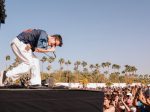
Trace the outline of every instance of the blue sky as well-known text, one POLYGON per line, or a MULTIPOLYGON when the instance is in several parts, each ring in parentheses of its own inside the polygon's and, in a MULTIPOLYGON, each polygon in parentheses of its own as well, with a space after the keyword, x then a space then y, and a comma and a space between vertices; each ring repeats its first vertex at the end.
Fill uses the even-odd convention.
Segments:
MULTIPOLYGON (((62 35, 64 42, 64 47, 56 49, 57 59, 52 65, 53 71, 59 67, 58 62, 57 62, 59 58, 63 58, 66 60, 70 59, 73 63, 78 60, 82 61, 82 60, 86 61, 90 64, 100 63, 108 61, 114 64, 118 64, 122 67, 127 64, 136 66, 138 70, 137 73, 142 74, 150 74, 150 49, 150 14, 149 16, 150 8, 150 0, 6 0, 6 15, 7 13, 6 23, 1 25, 0 34, 0 64, 1 62, 0 71, 5 67, 5 62, 4 60, 6 55, 10 55, 12 57, 10 63, 12 63, 15 57, 11 50, 10 45, 11 40, 16 36, 23 30, 29 28, 40 28, 46 30, 48 34, 53 34, 57 33, 62 35)), ((44 55, 36 54, 40 57, 44 55)))

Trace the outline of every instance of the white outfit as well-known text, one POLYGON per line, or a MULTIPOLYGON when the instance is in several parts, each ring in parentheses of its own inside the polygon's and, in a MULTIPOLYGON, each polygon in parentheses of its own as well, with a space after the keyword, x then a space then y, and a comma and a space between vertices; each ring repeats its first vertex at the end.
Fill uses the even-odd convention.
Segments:
POLYGON ((41 85, 41 79, 40 70, 39 59, 35 57, 35 56, 31 50, 31 49, 27 51, 26 49, 25 51, 26 44, 21 41, 16 37, 17 38, 13 38, 15 39, 13 40, 11 45, 12 49, 16 56, 20 58, 21 62, 18 66, 9 71, 7 71, 6 76, 11 78, 14 81, 19 78, 21 74, 26 73, 31 70, 31 76, 30 85, 37 85, 35 84, 41 85))

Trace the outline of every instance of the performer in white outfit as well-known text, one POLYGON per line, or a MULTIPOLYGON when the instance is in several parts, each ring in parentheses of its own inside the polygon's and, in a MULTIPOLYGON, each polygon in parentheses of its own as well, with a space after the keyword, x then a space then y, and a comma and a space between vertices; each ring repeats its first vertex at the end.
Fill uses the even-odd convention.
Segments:
POLYGON ((20 74, 28 72, 30 70, 31 70, 31 74, 30 85, 41 85, 41 77, 40 72, 39 59, 32 53, 35 52, 39 52, 43 53, 50 52, 54 52, 57 45, 61 47, 63 43, 62 44, 62 39, 61 35, 57 34, 53 35, 48 35, 46 32, 46 31, 39 29, 28 29, 19 34, 18 36, 14 38, 11 44, 11 47, 14 53, 21 61, 21 63, 16 67, 9 71, 2 71, 0 75, 0 86, 4 86, 4 81, 5 83, 6 78, 10 78, 14 81, 20 77, 20 74))

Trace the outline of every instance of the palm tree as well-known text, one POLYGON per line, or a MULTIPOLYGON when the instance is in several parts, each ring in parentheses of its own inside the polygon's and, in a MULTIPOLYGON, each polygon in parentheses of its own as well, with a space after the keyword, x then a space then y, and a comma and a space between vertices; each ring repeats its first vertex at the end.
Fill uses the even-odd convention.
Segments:
POLYGON ((84 67, 83 72, 88 73, 88 69, 86 67, 85 69, 84 67))
POLYGON ((60 58, 59 61, 60 66, 60 70, 64 69, 63 68, 62 66, 65 62, 66 61, 62 58, 60 58))
POLYGON ((142 79, 143 77, 143 75, 139 75, 139 78, 142 79))
MULTIPOLYGON (((107 76, 108 73, 107 69, 106 71, 104 71, 105 76, 107 76)), ((108 78, 109 77, 107 77, 107 78, 108 78)))
POLYGON ((47 69, 50 73, 51 68, 52 69, 51 65, 49 65, 48 64, 47 69))
POLYGON ((50 71, 52 67, 51 68, 51 64, 55 59, 55 58, 51 56, 52 57, 50 57, 45 60, 49 63, 48 64, 47 70, 50 71))
POLYGON ((66 82, 69 82, 69 71, 68 67, 71 63, 71 61, 69 59, 66 63, 65 61, 65 65, 67 66, 67 71, 66 78, 66 82), (68 80, 67 81, 67 79, 68 79, 68 80))
POLYGON ((136 73, 137 69, 135 66, 125 65, 125 70, 124 70, 126 73, 127 74, 131 76, 132 76, 136 73))
POLYGON ((97 63, 95 65, 95 70, 99 72, 100 65, 97 63))
POLYGON ((148 74, 145 74, 144 77, 145 78, 147 79, 148 78, 148 74))
POLYGON ((93 71, 94 65, 92 64, 90 64, 89 68, 90 68, 93 73, 93 71))
POLYGON ((106 63, 104 61, 101 65, 104 70, 103 74, 106 74, 107 76, 105 68, 106 67, 106 63))
POLYGON ((46 62, 47 60, 47 62, 52 63, 55 59, 55 58, 51 56, 52 57, 47 58, 46 62))
MULTIPOLYGON (((114 68, 114 73, 110 73, 113 74, 115 74, 113 75, 117 77, 118 75, 118 81, 120 84, 119 73, 120 75, 119 68, 120 70, 120 65, 116 64, 113 64, 112 67, 113 70, 114 68), (116 70, 117 70, 117 71, 116 72, 116 70)), ((110 76, 110 78, 111 78, 111 77, 110 76)), ((117 78, 116 77, 116 79, 117 79, 117 78)))
POLYGON ((87 62, 83 61, 82 60, 81 66, 82 64, 83 69, 87 66, 87 62))
POLYGON ((99 68, 100 70, 100 66, 97 62, 94 67, 95 68, 95 72, 94 76, 95 74, 95 80, 97 84, 99 81, 99 76, 100 72, 99 68))
POLYGON ((109 68, 111 64, 110 62, 106 62, 106 67, 108 67, 108 71, 109 73, 109 68))
POLYGON ((102 63, 101 65, 104 69, 106 67, 106 63, 102 63))
POLYGON ((102 63, 102 67, 104 68, 107 67, 107 70, 105 72, 106 76, 108 77, 109 72, 109 68, 111 64, 110 62, 104 62, 106 63, 102 63), (108 74, 106 74, 106 73, 107 73, 108 74))
POLYGON ((79 65, 82 63, 80 61, 76 61, 74 64, 75 67, 74 68, 75 71, 78 71, 79 67, 79 65))
POLYGON ((67 71, 68 69, 68 65, 72 64, 71 63, 71 61, 69 59, 66 63, 65 61, 65 65, 67 66, 67 71))
POLYGON ((59 62, 60 66, 59 77, 59 81, 61 81, 61 72, 63 69, 63 65, 65 62, 66 61, 62 58, 60 58, 58 62, 59 62))
POLYGON ((129 65, 125 65, 125 71, 124 69, 125 75, 129 75, 129 73, 131 70, 131 69, 129 65))
POLYGON ((76 82, 80 81, 79 80, 79 70, 78 70, 81 63, 80 61, 76 61, 74 64, 74 69, 76 72, 76 82))
POLYGON ((42 62, 42 74, 43 72, 43 65, 46 61, 47 59, 46 55, 45 57, 44 55, 40 61, 42 62))
MULTIPOLYGON (((10 56, 8 54, 5 58, 6 62, 10 60, 10 56)), ((6 64, 6 71, 7 69, 7 62, 6 64)))
POLYGON ((115 73, 116 71, 117 69, 119 73, 120 65, 114 64, 112 66, 112 70, 113 68, 115 73))
POLYGON ((137 69, 135 66, 131 66, 131 70, 133 77, 136 73, 137 69))

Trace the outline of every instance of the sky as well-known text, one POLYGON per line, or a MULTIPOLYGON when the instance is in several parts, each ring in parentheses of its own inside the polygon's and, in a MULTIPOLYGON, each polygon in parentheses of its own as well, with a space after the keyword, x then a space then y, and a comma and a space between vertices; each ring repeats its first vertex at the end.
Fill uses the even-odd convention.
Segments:
MULTIPOLYGON (((10 55, 12 60, 8 63, 12 63, 14 61, 15 57, 10 47, 10 43, 14 37, 15 37, 24 30, 30 28, 36 28, 45 30, 49 34, 62 34, 64 46, 56 49, 57 60, 52 64, 52 69, 55 70, 59 68, 58 59, 63 58, 72 62, 72 66, 75 61, 79 60, 88 62, 88 64, 102 63, 107 61, 113 64, 119 64, 123 70, 124 65, 129 65, 134 66, 138 69, 137 74, 150 74, 150 35, 150 1, 148 0, 5 0, 6 10, 7 17, 4 24, 1 25, 0 34, 0 64, 1 62, 0 70, 4 69, 6 65, 5 58, 6 55, 10 55)), ((35 53, 39 58, 43 56, 43 54, 35 53)), ((51 55, 51 53, 48 54, 51 55)))

